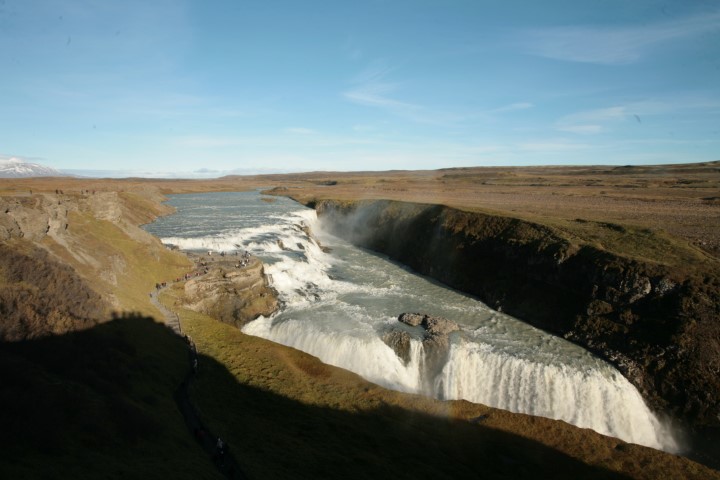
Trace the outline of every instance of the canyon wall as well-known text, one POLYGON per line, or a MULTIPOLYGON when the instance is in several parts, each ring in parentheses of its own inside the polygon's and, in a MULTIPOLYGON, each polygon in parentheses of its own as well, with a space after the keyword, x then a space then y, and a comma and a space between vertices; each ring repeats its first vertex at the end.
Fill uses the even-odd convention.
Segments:
POLYGON ((89 328, 118 314, 133 312, 162 319, 148 299, 148 293, 158 281, 173 279, 185 272, 190 265, 183 254, 169 251, 158 240, 138 226, 171 211, 159 202, 164 198, 153 188, 132 192, 107 192, 37 193, 30 195, 0 196, 0 341, 15 341, 65 333, 89 328))
POLYGON ((671 413, 699 426, 718 426, 720 422, 720 283, 718 275, 694 273, 690 270, 616 255, 595 246, 573 241, 554 228, 512 218, 465 211, 442 206, 386 201, 346 202, 324 200, 308 205, 315 208, 326 230, 359 246, 376 251, 461 291, 474 295, 490 306, 579 344, 615 365, 639 390, 653 408, 671 413))

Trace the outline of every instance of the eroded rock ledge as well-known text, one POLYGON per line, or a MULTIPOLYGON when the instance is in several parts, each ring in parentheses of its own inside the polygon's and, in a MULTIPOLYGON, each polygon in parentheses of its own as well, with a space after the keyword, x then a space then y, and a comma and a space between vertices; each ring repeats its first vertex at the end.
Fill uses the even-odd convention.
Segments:
POLYGON ((683 269, 618 256, 593 246, 574 243, 550 227, 512 218, 462 211, 448 207, 388 201, 342 202, 324 200, 313 204, 326 230, 359 246, 380 252, 452 287, 477 296, 488 305, 580 344, 614 364, 640 391, 653 408, 672 412, 698 425, 720 426, 720 281, 717 275, 700 275, 683 269))
POLYGON ((276 292, 269 286, 262 262, 254 257, 249 257, 247 265, 243 265, 239 257, 229 256, 225 258, 219 256, 193 257, 201 271, 208 270, 205 274, 189 279, 185 284, 183 302, 187 308, 202 313, 239 328, 260 316, 269 316, 279 308, 276 292))

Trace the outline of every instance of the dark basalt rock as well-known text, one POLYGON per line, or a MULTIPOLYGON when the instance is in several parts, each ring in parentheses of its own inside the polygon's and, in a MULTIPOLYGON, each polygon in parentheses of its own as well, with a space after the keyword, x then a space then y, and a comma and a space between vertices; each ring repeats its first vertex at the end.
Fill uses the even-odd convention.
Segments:
POLYGON ((454 331, 458 331, 460 329, 457 323, 450 320, 439 317, 417 313, 403 313, 398 318, 399 321, 411 326, 422 326, 428 334, 425 336, 437 336, 446 335, 454 331))
MULTIPOLYGON (((458 324, 450 320, 439 317, 416 313, 403 313, 398 317, 398 321, 407 325, 422 329, 418 336, 422 341, 424 357, 422 377, 428 390, 436 375, 440 373, 447 360, 450 346, 450 333, 460 330, 458 324)), ((407 365, 410 360, 410 343, 413 337, 409 332, 400 330, 391 330, 384 335, 383 339, 407 365)))
POLYGON ((390 331, 385 333, 382 338, 385 343, 393 349, 398 357, 407 365, 410 361, 410 348, 412 337, 408 332, 395 330, 390 331))

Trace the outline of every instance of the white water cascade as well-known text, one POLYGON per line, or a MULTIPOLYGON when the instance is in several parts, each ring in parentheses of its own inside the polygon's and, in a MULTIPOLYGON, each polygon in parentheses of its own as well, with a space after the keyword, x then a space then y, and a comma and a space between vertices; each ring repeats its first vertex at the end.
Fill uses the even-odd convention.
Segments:
POLYGON ((463 399, 503 409, 557 419, 631 442, 673 452, 680 450, 672 435, 646 406, 637 390, 614 368, 575 345, 492 310, 475 299, 414 274, 402 267, 323 233, 314 211, 283 198, 264 201, 254 192, 173 196, 171 202, 179 211, 148 226, 150 232, 184 250, 221 251, 246 250, 262 259, 284 306, 281 312, 271 318, 260 318, 246 326, 242 331, 308 352, 324 362, 348 369, 381 386, 408 392, 426 393, 441 399, 463 399), (461 332, 452 333, 447 363, 429 379, 423 378, 423 344, 418 340, 412 342, 407 363, 381 338, 391 329, 403 329, 419 337, 415 330, 396 321, 402 312, 421 312, 452 319, 462 326, 461 332), (310 229, 331 252, 327 254, 306 232, 310 229))
POLYGON ((652 412, 648 409, 638 391, 624 377, 608 368, 580 369, 565 364, 545 364, 496 352, 482 344, 464 343, 451 346, 450 357, 441 374, 435 381, 436 394, 448 398, 460 398, 512 411, 563 420, 574 425, 592 429, 601 433, 648 446, 675 451, 678 447, 652 412))

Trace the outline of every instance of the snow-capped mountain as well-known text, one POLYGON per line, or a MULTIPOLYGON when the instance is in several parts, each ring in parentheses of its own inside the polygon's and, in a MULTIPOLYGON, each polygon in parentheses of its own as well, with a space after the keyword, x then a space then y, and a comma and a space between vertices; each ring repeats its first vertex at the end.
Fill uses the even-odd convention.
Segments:
POLYGON ((27 177, 50 176, 66 176, 58 170, 49 167, 43 166, 39 164, 27 162, 16 158, 11 158, 7 159, 0 159, 0 178, 14 178, 27 177))

